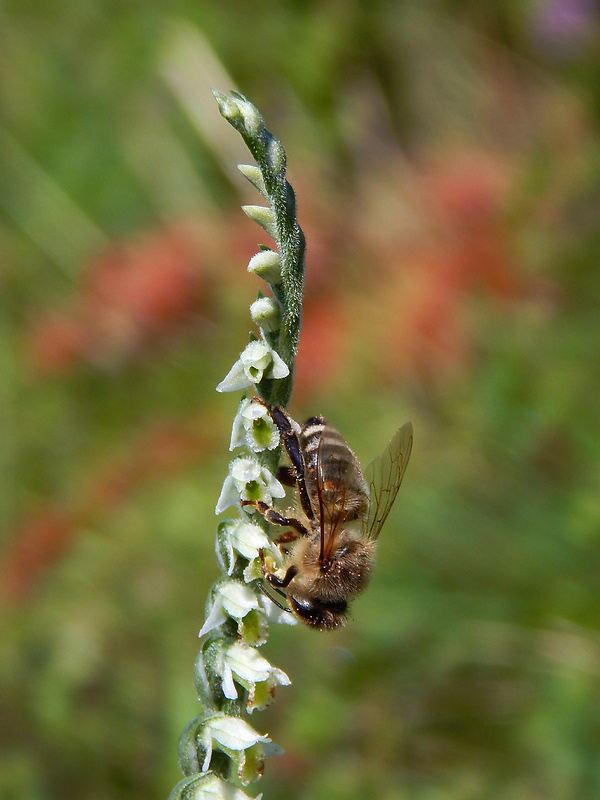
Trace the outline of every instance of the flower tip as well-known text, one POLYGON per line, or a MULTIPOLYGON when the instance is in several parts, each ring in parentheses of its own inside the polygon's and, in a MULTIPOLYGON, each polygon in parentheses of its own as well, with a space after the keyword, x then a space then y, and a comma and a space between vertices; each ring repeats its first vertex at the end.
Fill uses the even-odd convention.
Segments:
POLYGON ((219 110, 222 116, 229 121, 232 122, 242 116, 237 102, 223 93, 215 89, 211 89, 219 108, 219 110))

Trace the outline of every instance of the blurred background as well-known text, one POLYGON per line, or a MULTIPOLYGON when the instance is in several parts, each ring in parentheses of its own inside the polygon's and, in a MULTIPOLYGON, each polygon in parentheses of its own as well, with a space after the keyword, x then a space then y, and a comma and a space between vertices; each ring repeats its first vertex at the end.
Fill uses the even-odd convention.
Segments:
POLYGON ((269 762, 260 788, 267 798, 382 798, 386 800, 527 800, 600 797, 600 324, 600 8, 594 0, 493 0, 489 3, 405 0, 111 2, 107 0, 5 1, 0 10, 0 364, 0 517, 2 528, 0 666, 0 798, 159 799, 179 780, 175 748, 184 724, 199 712, 191 678, 207 590, 216 576, 214 505, 229 463, 228 441, 237 398, 213 391, 246 343, 257 282, 244 268, 265 236, 238 208, 259 199, 234 166, 250 159, 240 138, 219 115, 209 88, 239 88, 254 102, 285 147, 308 247, 305 317, 292 412, 298 420, 320 412, 339 427, 364 463, 381 451, 399 424, 412 419, 416 442, 401 494, 380 540, 378 567, 346 630, 330 634, 274 627, 264 654, 294 680, 269 710, 250 719, 287 751, 269 762))

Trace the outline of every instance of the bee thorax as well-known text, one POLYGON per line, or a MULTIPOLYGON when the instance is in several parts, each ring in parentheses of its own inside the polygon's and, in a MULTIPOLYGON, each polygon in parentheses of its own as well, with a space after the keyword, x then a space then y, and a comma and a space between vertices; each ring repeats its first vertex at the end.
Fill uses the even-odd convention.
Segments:
POLYGON ((319 557, 319 548, 305 540, 299 543, 298 549, 294 552, 293 562, 300 565, 299 574, 295 581, 297 585, 302 585, 311 596, 320 598, 328 602, 334 602, 350 599, 364 589, 368 581, 375 543, 365 540, 344 537, 330 557, 321 561, 319 557))

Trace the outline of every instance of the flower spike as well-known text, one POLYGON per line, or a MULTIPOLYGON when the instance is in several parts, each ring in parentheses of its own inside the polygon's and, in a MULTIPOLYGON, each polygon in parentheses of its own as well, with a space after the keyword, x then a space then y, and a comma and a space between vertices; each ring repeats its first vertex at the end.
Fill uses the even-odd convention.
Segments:
POLYGON ((283 498, 286 490, 276 478, 281 452, 281 436, 268 411, 268 405, 286 406, 291 396, 296 351, 299 339, 304 268, 304 236, 297 222, 294 193, 286 179, 286 154, 280 142, 267 131, 259 111, 238 91, 228 95, 213 91, 221 114, 242 136, 257 164, 238 167, 260 194, 265 205, 246 205, 242 210, 275 240, 271 248, 261 245, 248 264, 248 271, 270 284, 272 297, 266 297, 260 291, 249 312, 258 330, 216 389, 219 393, 253 390, 267 405, 244 397, 238 405, 231 432, 230 449, 239 451, 230 463, 215 510, 216 515, 234 506, 238 515, 221 521, 217 527, 216 556, 223 575, 213 585, 206 604, 206 617, 199 633, 203 640, 194 669, 195 684, 204 712, 186 726, 179 744, 179 763, 185 778, 174 788, 169 800, 209 799, 243 800, 248 797, 239 787, 261 777, 266 757, 283 752, 268 737, 252 728, 243 716, 270 704, 276 687, 288 685, 291 679, 256 650, 266 641, 269 623, 296 624, 294 616, 273 604, 260 591, 265 560, 276 566, 282 563, 282 553, 269 537, 269 524, 250 501, 272 504, 273 498, 283 498), (237 787, 228 782, 236 775, 237 787))

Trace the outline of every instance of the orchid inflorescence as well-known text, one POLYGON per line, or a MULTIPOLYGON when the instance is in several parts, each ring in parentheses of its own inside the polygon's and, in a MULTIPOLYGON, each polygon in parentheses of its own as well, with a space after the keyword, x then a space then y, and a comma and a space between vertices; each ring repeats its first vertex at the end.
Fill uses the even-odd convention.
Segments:
POLYGON ((299 338, 304 267, 304 236, 296 220, 294 192, 286 179, 285 153, 280 142, 267 131, 258 110, 242 95, 233 91, 230 96, 213 91, 222 115, 242 136, 258 165, 239 165, 239 169, 270 205, 242 207, 247 215, 258 223, 275 241, 276 249, 263 246, 249 261, 248 270, 268 283, 272 297, 259 292, 249 311, 260 335, 254 334, 216 390, 222 393, 249 389, 252 395, 242 397, 232 427, 230 450, 238 452, 231 463, 214 511, 218 514, 233 507, 238 514, 218 523, 215 549, 222 575, 211 588, 206 607, 206 619, 200 631, 203 642, 194 668, 195 685, 204 710, 184 729, 179 746, 179 765, 185 777, 172 791, 170 800, 217 798, 239 800, 248 797, 240 787, 261 777, 265 756, 282 752, 267 736, 256 731, 243 716, 265 708, 272 700, 276 686, 291 683, 286 673, 270 664, 256 649, 266 642, 269 622, 295 624, 294 617, 271 602, 258 588, 262 577, 261 560, 266 558, 276 566, 282 562, 281 553, 268 536, 269 523, 245 500, 269 503, 286 494, 276 475, 281 453, 280 434, 261 400, 284 407, 290 399, 293 382, 294 361, 299 338))

